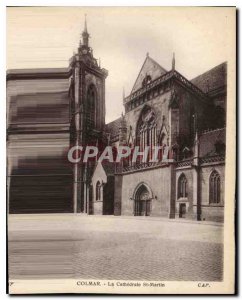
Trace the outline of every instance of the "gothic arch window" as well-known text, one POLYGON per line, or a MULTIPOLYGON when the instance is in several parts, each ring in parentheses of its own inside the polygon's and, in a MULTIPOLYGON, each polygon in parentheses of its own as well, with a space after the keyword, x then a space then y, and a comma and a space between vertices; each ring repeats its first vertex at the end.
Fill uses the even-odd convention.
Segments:
POLYGON ((94 85, 92 84, 91 84, 88 89, 87 92, 87 103, 86 107, 87 107, 86 111, 87 123, 87 127, 91 128, 95 128, 96 127, 97 119, 97 91, 94 85))
POLYGON ((220 177, 219 173, 215 170, 211 173, 209 180, 209 203, 213 204, 217 204, 220 203, 221 198, 220 195, 220 177))
POLYGON ((96 201, 97 201, 101 200, 101 184, 99 180, 96 184, 96 201))
POLYGON ((137 124, 136 135, 136 145, 140 147, 140 151, 144 151, 145 147, 150 147, 149 156, 150 160, 152 156, 152 150, 153 146, 156 146, 157 142, 157 130, 155 115, 153 111, 150 106, 145 106, 142 110, 137 124))
POLYGON ((178 189, 177 191, 178 199, 181 198, 187 198, 188 195, 187 190, 187 180, 185 175, 183 174, 181 174, 178 180, 178 189))

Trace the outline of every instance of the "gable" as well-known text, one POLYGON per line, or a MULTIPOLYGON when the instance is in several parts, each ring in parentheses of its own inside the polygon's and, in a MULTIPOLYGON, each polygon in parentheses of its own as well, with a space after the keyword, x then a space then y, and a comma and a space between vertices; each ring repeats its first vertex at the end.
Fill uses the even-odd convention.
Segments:
POLYGON ((157 62, 152 59, 151 57, 147 56, 145 60, 137 78, 131 92, 132 93, 143 87, 142 86, 143 80, 147 77, 145 76, 150 76, 152 81, 156 79, 167 72, 164 68, 160 66, 157 62))
POLYGON ((97 181, 104 182, 106 183, 107 181, 107 176, 103 167, 101 163, 102 162, 98 162, 94 171, 92 178, 92 183, 95 185, 97 181))

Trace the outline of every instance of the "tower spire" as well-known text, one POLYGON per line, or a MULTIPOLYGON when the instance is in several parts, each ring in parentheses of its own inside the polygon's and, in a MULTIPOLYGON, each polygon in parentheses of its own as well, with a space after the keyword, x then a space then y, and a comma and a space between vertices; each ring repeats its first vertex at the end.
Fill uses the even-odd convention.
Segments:
POLYGON ((172 65, 172 70, 175 70, 175 53, 173 52, 172 65))
POLYGON ((87 26, 86 13, 85 16, 84 29, 82 35, 83 41, 83 45, 87 47, 88 47, 89 37, 90 36, 87 30, 87 26))
POLYGON ((88 33, 87 32, 87 27, 86 14, 85 15, 85 19, 84 28, 84 32, 88 33))

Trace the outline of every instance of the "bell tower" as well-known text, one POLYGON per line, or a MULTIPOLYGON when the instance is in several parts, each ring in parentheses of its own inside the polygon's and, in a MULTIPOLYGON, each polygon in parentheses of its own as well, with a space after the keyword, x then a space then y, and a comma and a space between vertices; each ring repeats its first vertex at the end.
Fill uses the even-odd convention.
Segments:
MULTIPOLYGON (((71 115, 72 140, 71 142, 72 146, 80 147, 84 147, 87 145, 97 145, 102 139, 102 135, 105 123, 105 80, 108 75, 108 71, 98 65, 97 60, 93 55, 93 51, 89 44, 89 40, 90 36, 87 30, 87 21, 85 15, 84 29, 79 43, 78 52, 73 55, 70 62, 70 67, 72 74, 72 81, 71 90, 72 88, 71 115)), ((74 164, 73 177, 73 194, 74 212, 86 213, 88 210, 88 187, 90 175, 93 167, 90 163, 84 163, 80 162, 74 164)))

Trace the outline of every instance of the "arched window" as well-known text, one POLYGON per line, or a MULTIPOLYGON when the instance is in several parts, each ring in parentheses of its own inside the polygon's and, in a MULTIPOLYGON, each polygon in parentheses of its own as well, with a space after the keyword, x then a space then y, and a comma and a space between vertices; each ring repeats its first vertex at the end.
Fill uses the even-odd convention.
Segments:
POLYGON ((220 176, 218 172, 214 170, 211 174, 210 176, 209 183, 209 203, 220 203, 220 176))
POLYGON ((99 180, 96 184, 96 201, 101 200, 101 184, 99 180))
MULTIPOLYGON (((145 106, 142 111, 137 125, 136 134, 136 145, 139 146, 140 151, 144 151, 145 147, 150 147, 149 155, 149 159, 151 159, 153 146, 156 146, 157 142, 157 138, 156 123, 155 115, 153 111, 149 106, 145 106)), ((140 160, 142 159, 140 156, 140 160)))
POLYGON ((178 192, 177 190, 178 199, 181 198, 186 198, 188 196, 187 189, 187 180, 184 174, 183 174, 179 177, 178 182, 178 192))
POLYGON ((96 114, 97 92, 95 87, 93 84, 89 86, 87 93, 87 103, 86 108, 87 106, 86 113, 87 123, 87 127, 92 128, 94 128, 96 125, 96 114))

